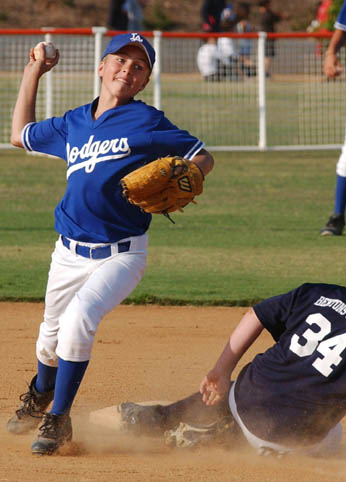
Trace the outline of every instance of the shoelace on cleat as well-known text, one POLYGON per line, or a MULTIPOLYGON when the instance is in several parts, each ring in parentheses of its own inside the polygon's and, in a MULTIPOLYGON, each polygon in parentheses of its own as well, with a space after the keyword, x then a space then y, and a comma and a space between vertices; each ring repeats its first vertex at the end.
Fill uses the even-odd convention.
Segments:
POLYGON ((35 418, 41 418, 44 413, 43 411, 37 410, 36 406, 37 400, 34 394, 35 393, 27 392, 25 393, 20 395, 19 399, 23 404, 24 405, 17 410, 16 409, 16 413, 19 418, 23 415, 28 415, 35 418))
POLYGON ((56 416, 50 415, 52 416, 47 417, 43 423, 39 428, 40 432, 40 436, 44 437, 45 438, 50 438, 54 439, 57 438, 57 431, 58 419, 56 416))

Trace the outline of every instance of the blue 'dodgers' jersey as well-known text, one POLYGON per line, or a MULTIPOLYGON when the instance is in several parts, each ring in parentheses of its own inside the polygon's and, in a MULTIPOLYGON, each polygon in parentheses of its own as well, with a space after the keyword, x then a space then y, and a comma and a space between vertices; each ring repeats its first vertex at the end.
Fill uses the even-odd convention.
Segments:
POLYGON ((343 5, 340 11, 337 19, 334 25, 335 28, 337 29, 346 31, 346 1, 344 1, 343 5))
POLYGON ((252 363, 243 368, 235 387, 235 397, 239 414, 247 428, 261 439, 287 445, 293 444, 310 445, 322 439, 327 433, 346 414, 346 288, 334 285, 322 284, 305 284, 291 292, 265 300, 254 307, 255 312, 261 322, 277 342, 263 354, 256 355, 252 363))
POLYGON ((116 242, 130 236, 142 235, 148 229, 152 215, 143 212, 137 207, 128 203, 122 196, 119 181, 126 174, 159 157, 170 155, 178 155, 191 160, 204 145, 201 141, 175 126, 165 117, 163 112, 134 99, 128 104, 108 110, 95 121, 92 115, 92 108, 97 99, 92 103, 67 112, 62 118, 54 117, 41 122, 28 124, 23 130, 22 136, 23 144, 26 149, 64 158, 67 164, 67 185, 65 194, 55 211, 55 227, 58 233, 75 240, 96 243, 116 242))

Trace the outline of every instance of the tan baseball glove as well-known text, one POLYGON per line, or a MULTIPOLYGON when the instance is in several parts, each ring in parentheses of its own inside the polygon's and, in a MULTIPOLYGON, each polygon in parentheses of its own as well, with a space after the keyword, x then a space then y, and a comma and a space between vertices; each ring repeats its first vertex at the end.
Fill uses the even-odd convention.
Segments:
POLYGON ((131 203, 139 207, 144 211, 148 213, 165 214, 180 210, 189 203, 194 201, 194 197, 202 193, 204 176, 199 167, 194 163, 178 156, 172 157, 168 156, 151 162, 123 177, 120 182, 123 190, 123 196, 131 203))

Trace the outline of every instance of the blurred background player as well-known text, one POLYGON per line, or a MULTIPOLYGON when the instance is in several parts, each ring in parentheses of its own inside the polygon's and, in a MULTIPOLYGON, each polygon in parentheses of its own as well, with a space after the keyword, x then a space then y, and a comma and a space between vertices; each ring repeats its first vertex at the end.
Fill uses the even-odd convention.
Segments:
MULTIPOLYGON (((346 136, 345 142, 336 166, 336 182, 334 204, 334 212, 327 221, 326 225, 319 231, 322 236, 335 236, 342 235, 345 224, 346 192, 346 136)), ((323 68, 324 74, 330 79, 334 79, 341 75, 342 68, 337 54, 346 40, 346 2, 345 0, 335 24, 335 29, 326 52, 323 68)))
MULTIPOLYGON (((289 17, 284 13, 274 12, 271 7, 271 0, 258 0, 259 16, 259 31, 265 32, 272 33, 276 31, 276 24, 289 17)), ((275 39, 266 39, 265 56, 265 68, 266 76, 270 77, 271 73, 270 68, 271 59, 275 56, 275 39)))
MULTIPOLYGON (((238 436, 237 431, 260 454, 272 454, 281 455, 291 452, 319 456, 333 455, 338 451, 342 437, 341 420, 346 413, 346 287, 332 284, 306 283, 287 293, 269 298, 257 304, 245 314, 231 335, 213 368, 200 383, 200 392, 170 405, 145 407, 128 402, 120 405, 122 416, 129 430, 145 433, 165 434, 166 440, 181 445, 186 435, 186 446, 196 445, 209 435, 209 440, 219 437, 217 426, 228 416, 226 427, 234 422, 237 430, 231 429, 238 436), (235 381, 231 382, 232 374, 242 356, 258 337, 265 328, 276 342, 263 353, 259 354, 249 363, 243 367, 235 381), (184 432, 184 423, 189 425, 184 432)), ((232 437, 228 440, 232 448, 232 437)))

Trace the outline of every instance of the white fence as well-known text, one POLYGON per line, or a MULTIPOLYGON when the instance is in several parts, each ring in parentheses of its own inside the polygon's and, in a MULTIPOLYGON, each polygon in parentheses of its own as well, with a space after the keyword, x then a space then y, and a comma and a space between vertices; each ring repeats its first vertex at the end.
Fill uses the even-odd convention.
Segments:
MULTIPOLYGON (((170 120, 203 140, 209 150, 284 150, 295 149, 338 148, 343 144, 345 119, 346 83, 345 73, 336 81, 329 81, 322 75, 323 49, 329 41, 328 36, 322 39, 310 34, 276 34, 268 36, 275 38, 275 55, 271 57, 270 78, 265 73, 266 34, 221 34, 223 38, 234 51, 226 66, 219 62, 219 73, 207 79, 203 78, 197 66, 198 51, 208 36, 204 34, 194 34, 151 32, 142 32, 156 48, 158 58, 150 83, 140 97, 144 101, 164 110, 170 120), (251 63, 251 71, 243 63, 251 63)), ((11 116, 25 64, 28 59, 29 49, 41 40, 52 40, 60 50, 61 58, 57 67, 42 80, 37 101, 37 118, 41 119, 54 115, 60 116, 67 110, 89 102, 98 95, 99 85, 97 66, 102 52, 111 35, 116 34, 101 27, 89 29, 0 30, 1 96, 0 148, 9 147, 11 116)), ((220 35, 214 34, 215 39, 221 44, 220 35)))

